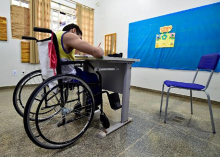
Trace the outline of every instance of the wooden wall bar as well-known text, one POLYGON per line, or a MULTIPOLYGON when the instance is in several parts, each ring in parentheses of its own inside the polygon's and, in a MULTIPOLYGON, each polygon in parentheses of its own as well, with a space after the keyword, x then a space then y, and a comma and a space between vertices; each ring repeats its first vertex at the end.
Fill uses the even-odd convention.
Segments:
POLYGON ((7 41, 7 21, 5 17, 0 17, 0 40, 7 41))

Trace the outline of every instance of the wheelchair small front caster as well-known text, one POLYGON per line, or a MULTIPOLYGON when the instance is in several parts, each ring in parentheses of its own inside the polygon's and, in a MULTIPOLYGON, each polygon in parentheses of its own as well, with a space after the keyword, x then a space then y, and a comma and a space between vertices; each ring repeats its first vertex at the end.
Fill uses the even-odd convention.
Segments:
POLYGON ((100 114, 100 118, 101 124, 102 124, 104 128, 109 128, 110 127, 110 123, 106 115, 104 114, 106 113, 102 113, 100 114))

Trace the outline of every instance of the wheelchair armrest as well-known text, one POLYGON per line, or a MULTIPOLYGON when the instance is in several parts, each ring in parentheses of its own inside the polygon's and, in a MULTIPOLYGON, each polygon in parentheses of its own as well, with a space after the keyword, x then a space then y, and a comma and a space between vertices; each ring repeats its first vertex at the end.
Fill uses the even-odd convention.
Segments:
POLYGON ((37 27, 34 27, 34 31, 36 32, 49 33, 53 33, 53 31, 49 29, 37 27))
POLYGON ((95 69, 93 65, 92 67, 92 63, 91 65, 88 61, 61 61, 60 65, 61 63, 61 67, 63 65, 75 64, 73 65, 78 64, 87 64, 90 68, 94 70, 95 69))
POLYGON ((86 62, 84 61, 61 61, 61 63, 59 64, 63 65, 76 64, 82 64, 86 62))
POLYGON ((73 65, 78 64, 87 64, 99 77, 100 82, 102 82, 102 78, 100 73, 97 71, 95 71, 95 68, 92 64, 85 60, 86 61, 64 61, 62 62, 61 60, 60 64, 61 66, 64 65, 75 64, 73 65))
POLYGON ((22 39, 29 40, 34 40, 38 42, 38 41, 35 37, 23 36, 22 35, 22 39))

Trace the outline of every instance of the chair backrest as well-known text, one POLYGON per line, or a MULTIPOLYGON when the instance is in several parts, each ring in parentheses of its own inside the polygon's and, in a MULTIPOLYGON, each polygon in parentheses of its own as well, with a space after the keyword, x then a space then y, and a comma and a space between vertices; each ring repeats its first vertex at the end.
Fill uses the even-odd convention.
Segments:
POLYGON ((194 83, 198 73, 199 69, 202 69, 211 70, 211 72, 205 87, 204 89, 205 91, 208 87, 210 82, 215 69, 216 69, 219 59, 219 57, 220 55, 217 53, 213 54, 204 55, 202 56, 199 63, 198 68, 194 77, 193 82, 194 83))
POLYGON ((215 70, 217 66, 219 59, 219 55, 220 54, 217 53, 213 54, 203 55, 200 60, 198 67, 198 69, 206 69, 215 70))

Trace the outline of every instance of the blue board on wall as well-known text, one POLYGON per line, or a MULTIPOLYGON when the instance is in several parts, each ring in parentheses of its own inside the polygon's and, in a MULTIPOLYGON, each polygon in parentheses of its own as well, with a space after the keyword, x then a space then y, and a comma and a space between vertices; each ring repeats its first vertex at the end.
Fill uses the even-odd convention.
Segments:
MULTIPOLYGON (((135 58, 142 60, 133 64, 133 67, 163 68, 166 69, 192 70, 196 70, 201 56, 206 54, 213 53, 220 53, 220 3, 216 3, 209 5, 200 7, 188 10, 175 13, 145 20, 132 23, 129 24, 128 52, 128 58, 135 58), (174 28, 170 31, 175 33, 175 43, 173 48, 155 48, 156 34, 160 34, 160 27, 169 26, 170 24, 174 28)), ((216 71, 220 71, 219 65, 216 71)))

